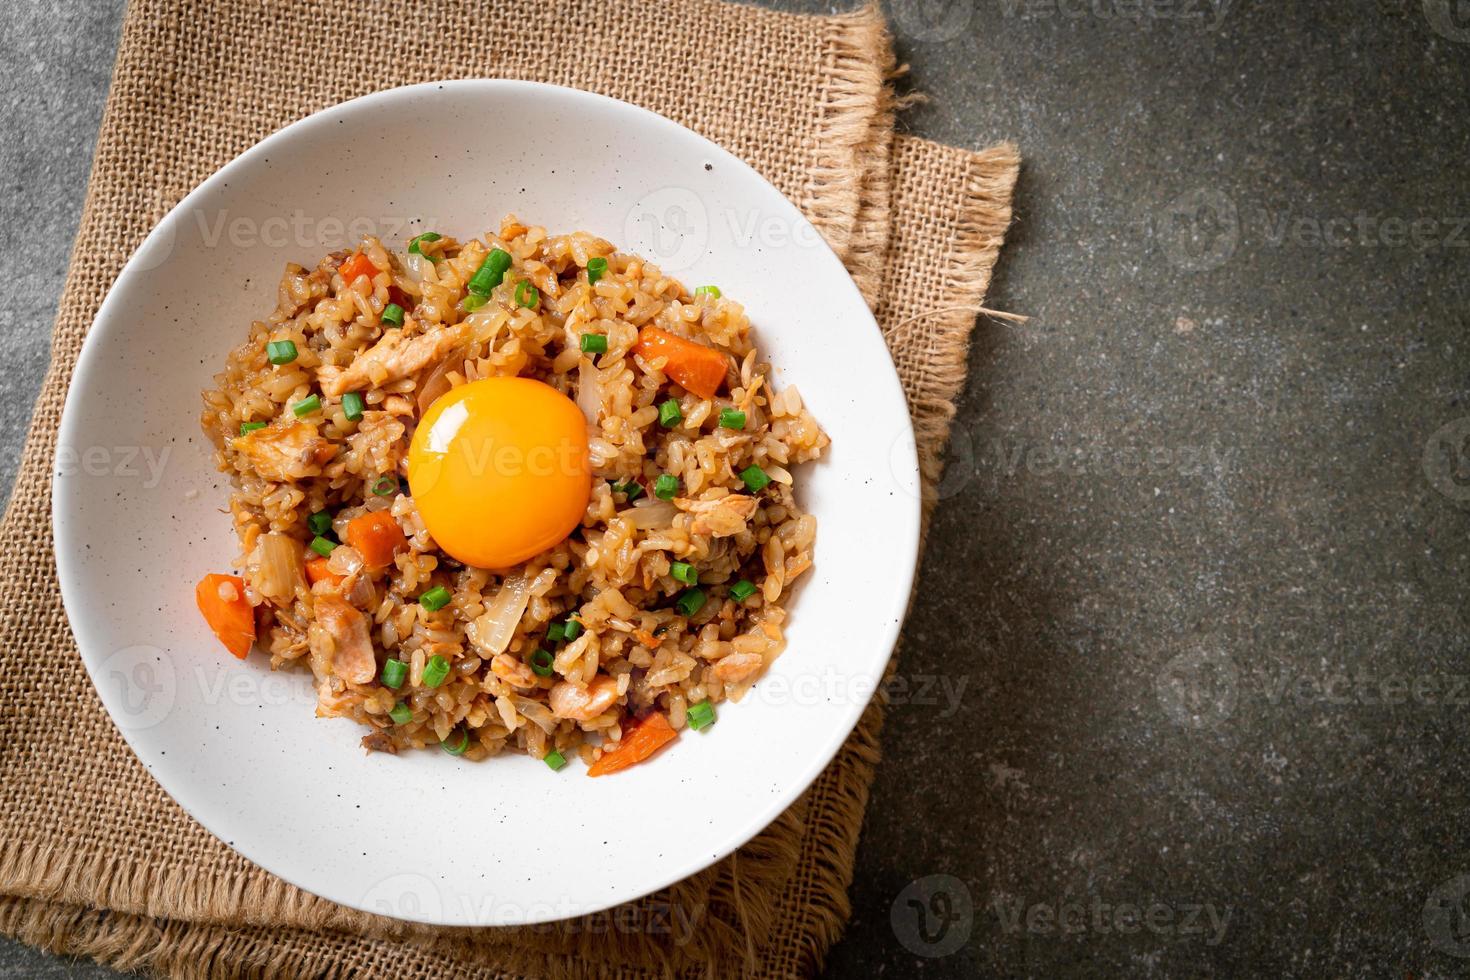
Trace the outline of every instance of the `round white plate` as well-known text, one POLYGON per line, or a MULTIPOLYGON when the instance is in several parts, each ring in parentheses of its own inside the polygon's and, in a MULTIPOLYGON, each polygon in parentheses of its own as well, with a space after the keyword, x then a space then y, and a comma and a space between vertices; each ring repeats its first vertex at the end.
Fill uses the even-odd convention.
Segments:
POLYGON ((140 760, 191 816, 244 856, 299 887, 339 903, 413 921, 455 925, 525 924, 594 912, 636 898, 705 868, 749 840, 794 800, 832 758, 870 699, 895 642, 914 574, 919 527, 916 463, 904 397, 879 329, 839 261, 790 203, 743 162, 690 131, 643 109, 595 95, 527 82, 473 80, 416 85, 358 99, 294 123, 241 155, 187 196, 152 232, 113 285, 81 352, 60 428, 53 516, 61 591, 79 649, 106 708, 140 760), (713 282, 746 305, 779 384, 795 382, 833 440, 829 457, 798 472, 799 495, 819 520, 814 566, 792 602, 788 649, 744 703, 723 705, 712 729, 687 733, 654 761, 611 778, 589 779, 577 761, 558 773, 522 755, 471 763, 433 751, 364 755, 357 724, 316 718, 307 672, 271 672, 262 653, 237 662, 211 635, 194 606, 193 585, 205 571, 225 571, 237 548, 224 507, 228 489, 198 428, 200 394, 254 319, 271 311, 285 262, 313 266, 323 254, 374 233, 395 249, 428 228, 466 238, 495 228, 506 211, 556 232, 585 229, 653 260, 691 285, 713 282))

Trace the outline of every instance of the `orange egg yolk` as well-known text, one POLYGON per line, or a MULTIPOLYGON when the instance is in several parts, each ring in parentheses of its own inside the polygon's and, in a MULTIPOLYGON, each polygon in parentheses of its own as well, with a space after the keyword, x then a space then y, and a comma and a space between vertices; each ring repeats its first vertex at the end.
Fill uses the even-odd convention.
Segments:
POLYGON ((489 378, 455 387, 435 401, 424 414, 410 444, 407 479, 418 511, 435 542, 455 559, 477 567, 500 569, 522 562, 562 541, 580 522, 590 497, 591 477, 585 416, 569 398, 542 382, 524 378, 489 378))

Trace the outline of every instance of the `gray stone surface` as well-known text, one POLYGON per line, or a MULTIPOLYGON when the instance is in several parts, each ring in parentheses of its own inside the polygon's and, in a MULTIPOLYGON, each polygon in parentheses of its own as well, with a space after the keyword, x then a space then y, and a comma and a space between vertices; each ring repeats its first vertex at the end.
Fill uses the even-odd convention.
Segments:
MULTIPOLYGON (((890 8, 912 87, 932 97, 904 117, 912 132, 975 148, 1011 136, 1026 155, 1014 229, 993 285, 990 305, 1031 315, 1029 323, 980 323, 943 501, 937 512, 853 886, 854 922, 828 963, 834 976, 1465 975, 1470 959, 1463 898, 1470 889, 1470 774, 1460 748, 1470 710, 1465 581, 1470 568, 1470 421, 1470 284, 1470 9, 1463 0, 1363 0, 1336 4, 1139 0, 896 0, 890 8)), ((4 375, 3 447, 12 456, 43 367, 45 341, 81 199, 119 14, 117 2, 10 3, 5 32, 4 267, 16 288, 0 299, 11 370, 4 375)), ((101 975, 0 943, 0 975, 101 975)))

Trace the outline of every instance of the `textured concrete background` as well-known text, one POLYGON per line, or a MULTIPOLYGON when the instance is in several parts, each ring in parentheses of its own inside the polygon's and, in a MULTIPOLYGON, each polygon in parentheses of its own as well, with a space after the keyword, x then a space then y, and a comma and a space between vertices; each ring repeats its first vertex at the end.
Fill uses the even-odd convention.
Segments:
MULTIPOLYGON (((912 86, 932 97, 904 118, 913 132, 966 146, 1014 137, 1026 155, 1014 229, 993 285, 990 305, 1031 315, 1029 323, 980 323, 943 500, 936 517, 854 885, 855 921, 829 962, 831 976, 1464 975, 1469 967, 1470 769, 1460 748, 1470 714, 1466 595, 1470 543, 1470 5, 1463 0, 1354 0, 1326 5, 1215 0, 896 0, 889 7, 912 86)), ((0 319, 11 368, 0 380, 6 480, 44 364, 46 340, 81 202, 121 12, 117 0, 10 1, 3 27, 5 241, 0 319)), ((111 976, 0 944, 0 975, 111 976)))

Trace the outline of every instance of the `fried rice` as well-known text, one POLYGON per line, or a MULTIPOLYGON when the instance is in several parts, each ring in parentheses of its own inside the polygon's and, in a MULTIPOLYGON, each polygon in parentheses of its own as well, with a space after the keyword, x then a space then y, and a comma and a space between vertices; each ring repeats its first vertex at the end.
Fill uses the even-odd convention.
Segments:
POLYGON ((710 288, 693 293, 652 264, 584 231, 554 236, 509 216, 481 241, 424 235, 400 254, 369 237, 354 251, 328 254, 313 270, 291 263, 280 281, 275 312, 253 324, 204 395, 203 425, 232 484, 228 507, 240 544, 236 581, 253 612, 255 645, 269 655, 272 668, 305 667, 314 676, 319 717, 348 717, 368 727, 363 746, 380 752, 439 745, 472 761, 512 750, 558 765, 575 754, 592 765, 653 714, 675 731, 709 724, 715 705, 740 699, 784 649, 785 600, 811 562, 817 522, 795 502, 792 466, 818 458, 829 441, 792 385, 776 390, 742 305, 710 288), (512 569, 465 566, 437 547, 417 512, 406 476, 408 447, 419 417, 447 390, 479 379, 511 376, 536 378, 571 398, 586 417, 593 488, 580 524, 564 540, 512 569), (650 325, 729 355, 723 396, 704 399, 670 380, 661 359, 634 351, 641 329, 650 325), (374 570, 343 535, 354 518, 382 511, 402 530, 403 542, 386 568, 374 570), (493 248, 509 253, 512 268, 483 300, 467 288, 493 248), (678 478, 678 493, 665 500, 652 492, 660 474, 678 478), (586 333, 606 336, 606 351, 583 353, 579 340, 586 333), (681 419, 666 428, 658 406, 676 398, 681 419), (727 409, 745 413, 741 430, 718 424, 727 409), (310 582, 305 568, 323 552, 326 572, 310 582), (442 606, 420 600, 436 587, 450 594, 442 606), (539 293, 539 303, 524 303, 526 281, 539 293), (363 379, 350 400, 342 379, 363 379))

